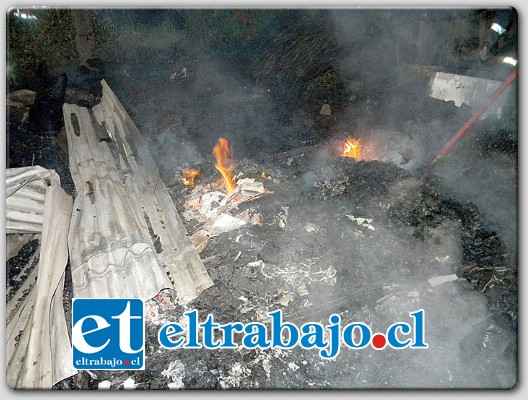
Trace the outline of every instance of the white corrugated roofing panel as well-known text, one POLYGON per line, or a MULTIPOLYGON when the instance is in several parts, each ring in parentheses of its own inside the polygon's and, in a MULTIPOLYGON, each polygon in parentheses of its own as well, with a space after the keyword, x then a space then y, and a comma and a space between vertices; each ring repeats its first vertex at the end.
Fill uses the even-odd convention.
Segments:
MULTIPOLYGON (((41 187, 45 187, 45 199, 42 205, 42 210, 29 210, 35 213, 40 212, 43 220, 38 265, 31 271, 23 284, 9 301, 6 310, 6 357, 7 363, 6 376, 9 387, 20 389, 49 389, 56 383, 76 373, 72 365, 71 349, 63 306, 64 274, 68 259, 67 237, 71 218, 72 198, 62 190, 58 176, 54 171, 38 167, 30 167, 8 171, 7 178, 8 197, 16 197, 18 192, 22 190, 29 192, 33 189, 37 193, 41 193, 41 187)), ((24 211, 22 206, 19 211, 24 211)))
POLYGON ((136 297, 146 299, 154 297, 162 288, 175 288, 181 303, 187 303, 213 284, 180 219, 174 205, 140 133, 106 82, 102 80, 103 94, 102 101, 91 110, 66 103, 63 108, 69 148, 70 169, 76 188, 76 195, 69 238, 70 256, 75 297, 136 297))

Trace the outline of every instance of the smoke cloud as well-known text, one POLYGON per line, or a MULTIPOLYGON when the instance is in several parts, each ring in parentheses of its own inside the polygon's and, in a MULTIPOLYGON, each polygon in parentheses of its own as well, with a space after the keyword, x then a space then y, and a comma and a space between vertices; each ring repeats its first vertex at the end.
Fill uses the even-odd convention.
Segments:
MULTIPOLYGON (((331 63, 343 78, 347 98, 341 109, 326 120, 317 112, 301 109, 293 111, 282 108, 269 81, 253 79, 224 57, 205 49, 192 48, 192 42, 183 40, 188 54, 171 63, 149 66, 149 79, 165 81, 152 100, 134 98, 148 67, 136 65, 136 76, 128 83, 122 79, 116 93, 126 99, 141 132, 145 132, 162 173, 169 176, 178 168, 213 162, 211 151, 219 136, 228 138, 237 158, 250 158, 263 164, 266 156, 302 146, 304 138, 316 137, 321 144, 344 134, 359 138, 379 162, 356 164, 338 161, 329 144, 267 165, 283 169, 289 180, 283 179, 273 207, 284 215, 288 209, 286 228, 261 243, 248 245, 244 251, 256 248, 263 263, 286 273, 272 282, 272 289, 300 290, 288 276, 295 276, 303 262, 312 277, 307 289, 312 306, 305 309, 308 316, 321 319, 330 312, 345 311, 348 321, 364 321, 375 331, 386 329, 393 322, 409 320, 409 312, 422 308, 426 311, 426 339, 431 347, 425 351, 369 350, 359 351, 345 350, 338 361, 317 361, 298 372, 299 385, 320 375, 329 388, 513 388, 517 378, 517 349, 516 324, 489 306, 489 298, 464 279, 465 227, 453 217, 433 222, 420 232, 420 223, 412 224, 412 215, 437 207, 425 195, 423 169, 476 110, 429 97, 426 81, 401 82, 402 64, 452 66, 456 72, 463 73, 462 43, 452 38, 463 36, 464 21, 475 17, 464 10, 337 10, 323 13, 333 27, 332 38, 339 49, 331 63), (457 30, 440 37, 433 32, 447 24, 457 30), (447 276, 456 276, 444 284, 432 285, 430 279, 447 276), (369 219, 373 230, 348 217, 369 219), (186 68, 186 77, 169 80, 172 74, 186 68), (315 281, 314 275, 329 273, 328 280, 315 281), (397 218, 399 210, 408 219, 397 218)), ((493 115, 478 122, 433 171, 438 199, 450 199, 466 207, 472 202, 482 217, 484 230, 497 233, 507 249, 503 267, 517 271, 517 154, 492 150, 498 131, 511 133, 516 138, 517 118, 506 112, 499 121, 493 115)), ((272 374, 270 384, 283 387, 284 377, 272 374)), ((501 71, 488 73, 499 80, 501 71)))

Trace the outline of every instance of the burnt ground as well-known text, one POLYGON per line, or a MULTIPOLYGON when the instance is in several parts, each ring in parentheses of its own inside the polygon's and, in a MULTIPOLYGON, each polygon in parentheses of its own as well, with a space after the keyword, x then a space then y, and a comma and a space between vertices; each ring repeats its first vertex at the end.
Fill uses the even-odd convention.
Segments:
MULTIPOLYGON (((434 131, 441 146, 468 117, 452 105, 414 99, 420 114, 398 112, 396 97, 388 102, 388 114, 401 117, 395 130, 391 120, 380 118, 384 105, 355 105, 329 128, 324 116, 299 112, 285 119, 283 110, 275 109, 268 90, 252 82, 224 78, 220 66, 206 59, 191 59, 188 79, 169 80, 169 76, 183 66, 152 64, 128 67, 124 76, 120 66, 107 80, 144 135, 190 236, 203 225, 185 214, 192 189, 179 183, 181 168, 201 168, 201 183, 219 180, 210 153, 219 136, 226 136, 233 146, 238 172, 263 183, 270 192, 231 211, 237 214, 245 210, 262 215, 261 222, 211 237, 201 256, 214 285, 185 307, 170 303, 170 293, 164 293, 166 303, 152 303, 159 314, 147 322, 146 370, 134 372, 85 371, 56 385, 55 389, 95 389, 105 379, 117 390, 130 376, 138 389, 375 388, 512 388, 517 380, 517 275, 516 220, 516 149, 493 146, 493 140, 463 148, 475 156, 458 162, 454 159, 429 175, 417 167, 428 157, 425 132, 434 131), (343 348, 335 360, 323 360, 316 350, 165 350, 158 344, 157 333, 163 323, 181 321, 183 312, 195 309, 203 316, 211 312, 218 323, 265 321, 267 312, 282 309, 284 320, 300 325, 306 322, 327 322, 332 313, 340 314, 343 325, 355 321, 365 322, 377 333, 397 321, 409 321, 409 312, 424 308, 427 350, 351 350, 343 348), (361 130, 365 139, 371 136, 386 139, 388 130, 397 151, 370 162, 339 157, 334 149, 347 123, 351 133, 361 130), (483 183, 467 184, 476 168, 498 159, 501 163, 486 190, 489 203, 468 189, 483 183), (455 274, 456 279, 436 286, 428 279, 455 274), (351 116, 362 112, 373 117, 362 119, 362 125, 350 125, 351 116), (445 171, 449 166, 458 165, 459 176, 445 171), (437 125, 440 112, 453 116, 437 125), (494 214, 496 203, 503 207, 494 214), (499 190, 491 193, 489 185, 499 190)), ((66 286, 66 303, 71 295, 71 287, 66 286)), ((414 107, 407 101, 407 112, 414 107)))

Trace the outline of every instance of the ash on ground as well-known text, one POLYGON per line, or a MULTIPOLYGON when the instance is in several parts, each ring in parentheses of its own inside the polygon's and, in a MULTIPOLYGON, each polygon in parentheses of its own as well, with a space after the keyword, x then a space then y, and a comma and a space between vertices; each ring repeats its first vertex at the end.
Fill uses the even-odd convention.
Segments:
MULTIPOLYGON (((209 237, 201 256, 215 285, 184 308, 173 303, 170 292, 160 294, 148 307, 153 313, 147 317, 146 371, 131 373, 92 371, 83 382, 83 388, 95 388, 103 381, 111 382, 112 388, 120 388, 131 377, 136 388, 165 389, 380 388, 491 388, 513 386, 515 378, 511 373, 516 361, 516 275, 508 265, 508 252, 498 235, 483 228, 482 217, 475 205, 461 203, 447 196, 438 179, 417 176, 391 163, 340 158, 327 159, 323 168, 316 161, 326 151, 320 145, 299 155, 262 164, 245 160, 240 162, 238 171, 261 182, 269 192, 230 211, 234 214, 258 213, 263 217, 255 224, 248 223, 235 229, 209 237), (299 325, 308 322, 320 322, 328 326, 330 314, 340 314, 342 326, 355 321, 364 322, 375 332, 384 330, 394 322, 409 320, 409 312, 424 308, 428 350, 349 350, 344 345, 335 360, 324 360, 315 349, 169 350, 161 348, 157 338, 158 329, 166 322, 177 322, 185 326, 184 311, 196 309, 203 318, 212 313, 217 323, 269 321, 267 313, 280 309, 284 320, 299 325)), ((175 182, 170 190, 181 216, 186 214, 193 188, 175 182)), ((190 236, 203 228, 204 222, 182 218, 190 236)), ((219 184, 212 170, 209 179, 211 185, 219 184)))
MULTIPOLYGON (((383 80, 395 75, 395 63, 387 62, 381 70, 364 67, 396 52, 376 51, 371 58, 358 56, 353 45, 348 59, 326 57, 336 43, 323 27, 307 30, 308 36, 294 34, 300 29, 285 14, 285 28, 277 31, 278 39, 259 49, 259 56, 240 64, 241 58, 198 50, 193 40, 183 41, 172 58, 141 50, 140 57, 114 65, 105 78, 145 138, 167 188, 214 284, 188 305, 176 304, 177 294, 165 290, 146 304, 145 371, 84 371, 55 385, 55 389, 184 389, 467 388, 513 388, 517 382, 517 247, 517 158, 515 117, 505 112, 501 121, 479 120, 430 174, 422 170, 473 114, 471 109, 428 97, 421 85, 401 85, 383 80), (299 326, 308 321, 329 324, 329 315, 339 314, 342 326, 355 321, 367 324, 375 332, 383 332, 396 321, 409 322, 409 312, 425 310, 425 339, 428 350, 347 349, 344 345, 335 360, 324 360, 316 349, 166 350, 158 342, 158 331, 165 322, 185 322, 184 312, 197 309, 202 319, 212 313, 217 323, 268 321, 267 313, 280 309, 284 320, 299 326), (222 204, 226 197, 211 151, 218 137, 227 137, 234 151, 236 182, 245 181, 251 190, 222 204), (370 156, 360 161, 341 157, 335 146, 349 135, 374 148, 370 156), (201 169, 195 186, 185 186, 180 179, 183 168, 201 169), (314 67, 312 72, 297 67, 300 58, 314 67), (288 50, 291 36, 301 43, 293 53, 288 50)), ((64 152, 64 132, 57 134, 55 151, 33 152, 34 138, 11 126, 13 154, 18 147, 27 157, 10 166, 30 165, 33 161, 58 170, 63 183, 67 183, 67 156, 64 152)), ((371 30, 360 24, 342 25, 354 40, 359 25, 366 37, 365 54, 372 48, 371 30)), ((65 304, 71 299, 72 285, 67 274, 65 304)), ((12 274, 17 272, 19 259, 11 261, 12 274)))

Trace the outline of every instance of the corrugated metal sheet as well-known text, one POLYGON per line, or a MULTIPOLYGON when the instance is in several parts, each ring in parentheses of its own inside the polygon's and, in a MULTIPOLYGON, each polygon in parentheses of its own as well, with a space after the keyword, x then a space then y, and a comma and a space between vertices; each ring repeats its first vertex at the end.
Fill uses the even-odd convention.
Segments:
POLYGON ((66 103, 63 109, 70 156, 70 169, 76 190, 76 194, 68 243, 70 250, 74 297, 136 297, 146 299, 154 297, 162 288, 174 288, 181 303, 187 303, 213 284, 180 219, 141 134, 106 82, 102 80, 103 94, 102 101, 91 110, 66 103))
MULTIPOLYGON (((21 286, 7 304, 6 311, 6 355, 7 365, 6 376, 9 387, 20 389, 49 389, 56 383, 76 373, 72 365, 71 349, 63 306, 64 274, 68 259, 67 236, 71 218, 72 198, 61 189, 58 175, 53 171, 38 167, 27 167, 7 171, 7 198, 16 198, 20 191, 40 195, 43 187, 45 198, 40 209, 33 207, 29 210, 24 210, 23 204, 18 206, 18 211, 24 214, 34 213, 42 216, 40 252, 38 252, 38 265, 31 270, 21 286)), ((36 255, 29 260, 27 264, 34 264, 36 255)), ((31 239, 34 235, 25 235, 26 239, 31 239)), ((9 202, 7 209, 9 215, 10 205, 14 202, 9 202)))
POLYGON ((52 171, 39 166, 15 168, 6 170, 6 233, 39 233, 42 231, 44 204, 48 182, 60 185, 60 181, 58 175, 52 171))
MULTIPOLYGON (((455 74, 438 72, 431 76, 430 85, 430 95, 431 97, 447 101, 453 101, 458 108, 463 104, 465 104, 472 108, 476 112, 481 108, 501 85, 501 81, 487 79, 476 77, 455 74)), ((507 98, 507 93, 511 91, 509 87, 506 93, 497 99, 491 107, 482 115, 481 119, 485 119, 487 116, 495 114, 500 117, 507 98)))

